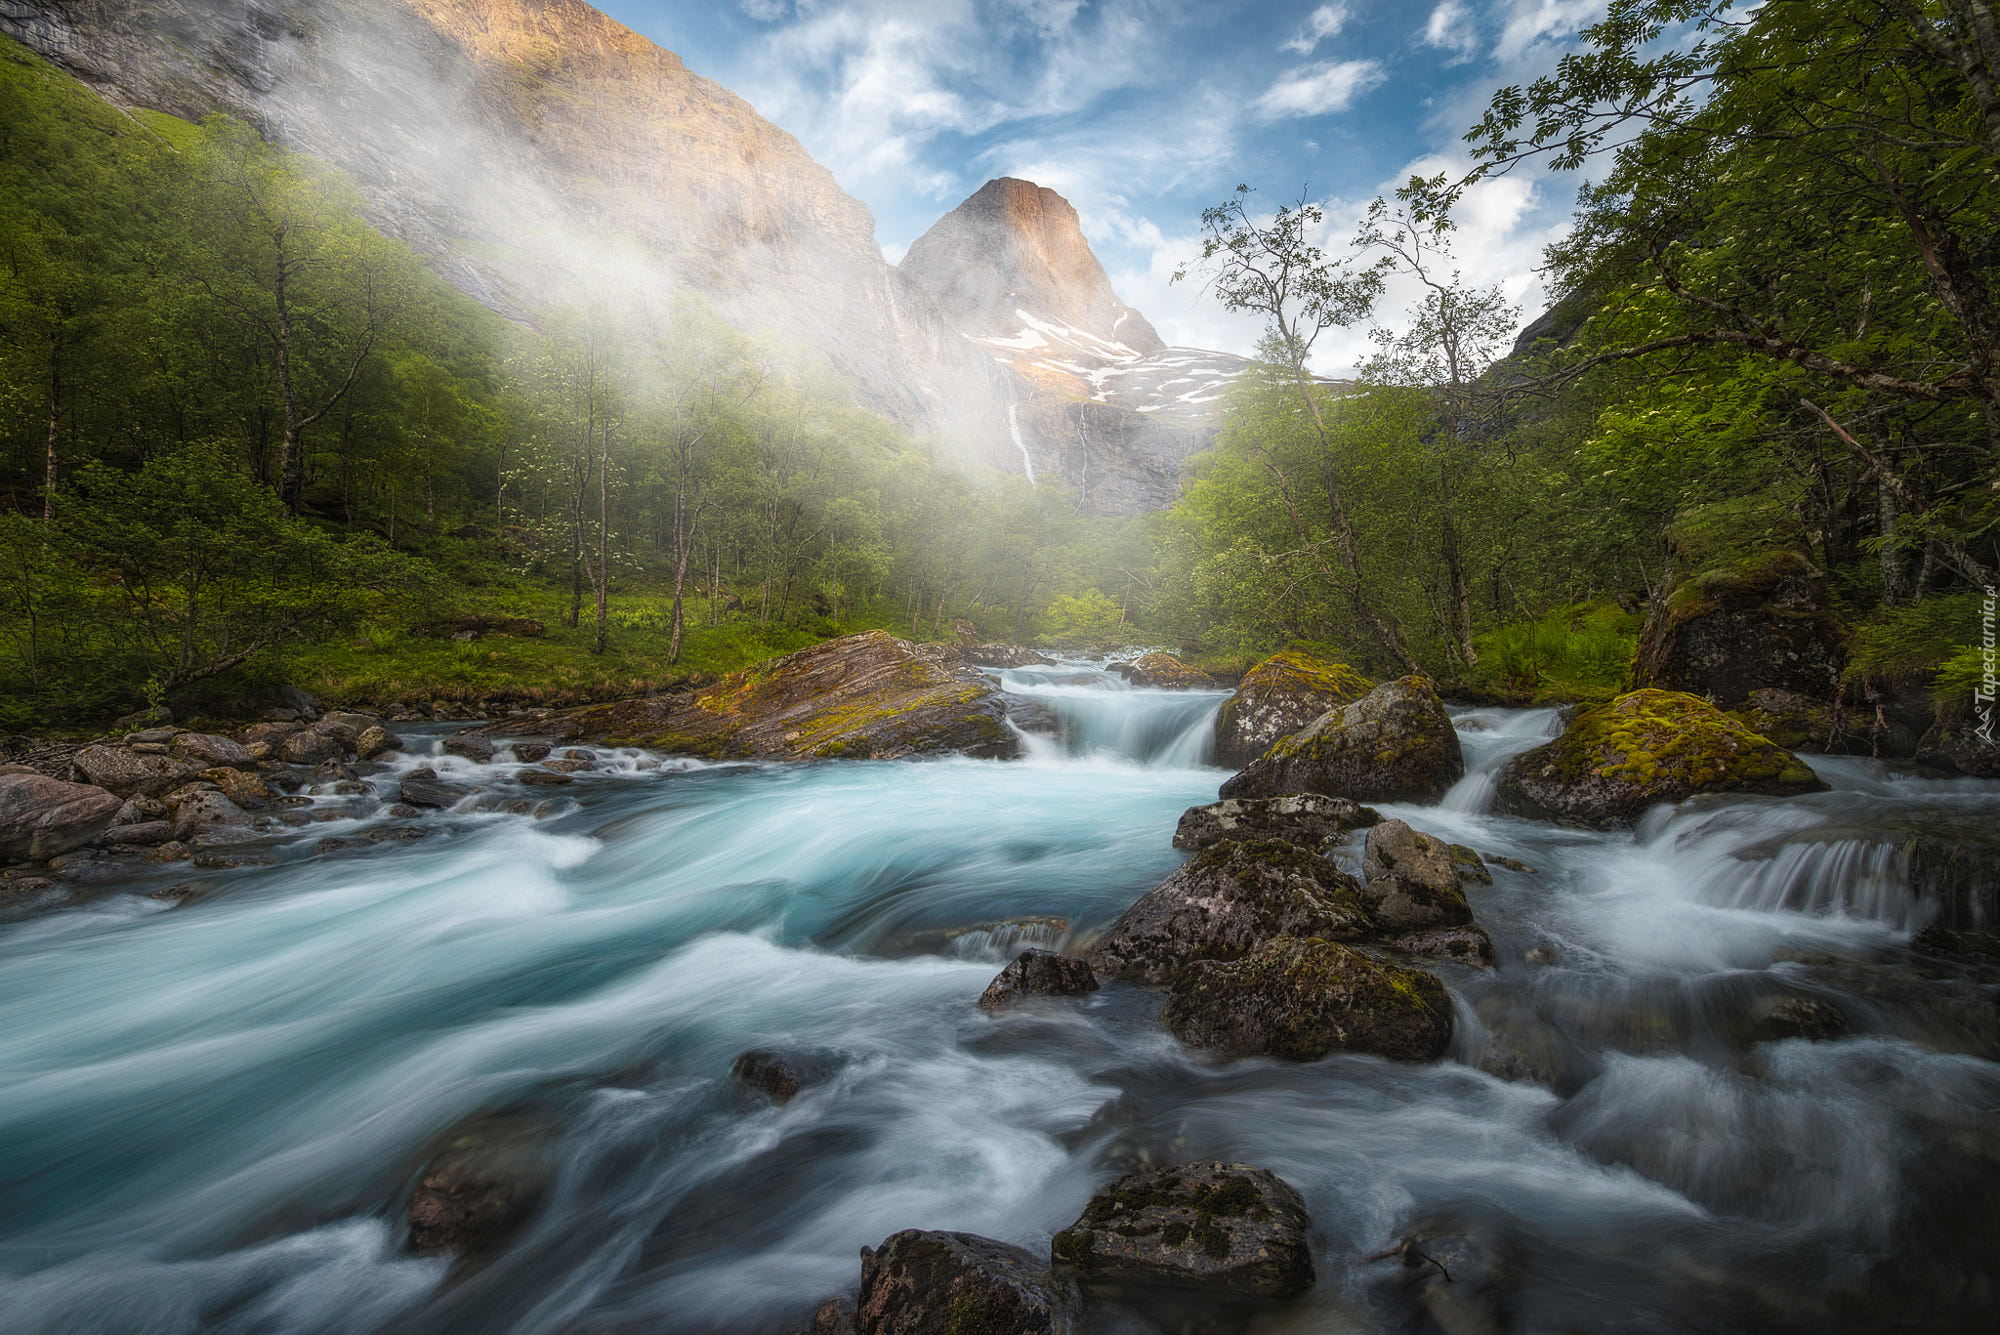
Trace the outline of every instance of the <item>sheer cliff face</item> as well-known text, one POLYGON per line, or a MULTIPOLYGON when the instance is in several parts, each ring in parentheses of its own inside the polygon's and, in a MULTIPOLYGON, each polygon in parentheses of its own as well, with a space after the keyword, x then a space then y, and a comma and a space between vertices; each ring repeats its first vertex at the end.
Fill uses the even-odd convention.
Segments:
POLYGON ((881 260, 871 216, 800 145, 728 90, 687 70, 679 59, 576 0, 164 0, 111 5, 92 0, 11 0, 0 4, 0 27, 121 101, 195 117, 220 108, 244 116, 290 146, 333 162, 357 179, 379 227, 410 242, 458 285, 501 312, 528 317, 542 304, 606 288, 617 293, 699 291, 739 326, 810 352, 854 387, 858 400, 917 429, 952 436, 970 463, 1021 467, 1007 434, 1004 377, 940 318, 927 297, 881 260))
POLYGON ((1027 472, 1039 478, 1059 477, 1078 489, 1087 509, 1106 514, 1135 514, 1173 503, 1187 457, 1213 443, 1219 396, 1246 363, 1228 354, 1167 347, 1144 317, 1120 300, 1083 235, 1075 209, 1057 193, 1029 182, 1003 177, 989 182, 914 242, 898 269, 931 296, 948 322, 1005 368, 1015 398, 1009 414, 1012 439, 1027 472))

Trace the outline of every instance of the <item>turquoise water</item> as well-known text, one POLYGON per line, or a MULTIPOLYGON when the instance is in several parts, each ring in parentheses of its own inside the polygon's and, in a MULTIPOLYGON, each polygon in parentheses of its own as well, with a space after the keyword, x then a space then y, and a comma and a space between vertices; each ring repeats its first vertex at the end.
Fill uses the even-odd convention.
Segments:
MULTIPOLYGON (((1856 1282, 1896 1247, 1940 1171, 1983 1172, 2000 1070, 1953 1026, 1848 996, 1853 1038, 1729 1046, 1719 1018, 1746 987, 1828 988, 1798 975, 1799 959, 1871 960, 1899 951, 1914 918, 1861 891, 1788 908, 1785 884, 1742 889, 1742 848, 1815 819, 1815 803, 1947 802, 2000 813, 2000 785, 1924 785, 1833 762, 1839 793, 1656 821, 1639 838, 1558 831, 1485 814, 1480 775, 1547 732, 1553 717, 1480 710, 1459 720, 1474 772, 1442 807, 1388 809, 1423 828, 1534 864, 1474 897, 1504 956, 1499 974, 1450 976, 1462 1015, 1453 1061, 1413 1068, 1364 1057, 1217 1065, 1180 1048, 1156 1024, 1157 996, 1121 987, 992 1019, 971 1004, 1020 939, 1071 942, 1103 926, 1176 865, 1174 822, 1226 776, 1202 762, 1217 695, 1134 691, 1086 665, 1006 675, 1062 722, 1021 760, 706 766, 624 753, 538 819, 476 810, 439 817, 433 839, 314 859, 314 840, 385 823, 367 810, 299 836, 276 867, 220 874, 208 895, 169 911, 140 882, 77 909, 0 928, 0 1332, 559 1332, 775 1330, 857 1279, 857 1250, 905 1227, 960 1228, 1043 1249, 1103 1181, 1138 1164, 1212 1156, 1268 1166, 1302 1189, 1316 1220, 1321 1287, 1270 1330, 1423 1329, 1365 1255, 1425 1219, 1487 1230, 1524 1248, 1514 1305, 1541 1329, 1765 1329, 1786 1299, 1856 1282), (499 1111, 536 1125, 551 1172, 541 1207, 498 1260, 468 1275, 403 1252, 402 1217, 419 1167, 455 1124, 499 1111), (1589 1050, 1589 1079, 1569 1098, 1477 1071, 1482 997, 1527 997, 1589 1050), (835 1074, 781 1109, 745 1095, 726 1076, 735 1054, 762 1045, 817 1052, 835 1074), (1630 1042, 1604 1019, 1637 1009, 1654 1037, 1630 1042), (1017 934, 981 930, 998 920, 1054 917, 1017 934), (1532 971, 1521 956, 1537 945, 1561 962, 1532 971)), ((511 767, 414 756, 500 788, 511 767)))

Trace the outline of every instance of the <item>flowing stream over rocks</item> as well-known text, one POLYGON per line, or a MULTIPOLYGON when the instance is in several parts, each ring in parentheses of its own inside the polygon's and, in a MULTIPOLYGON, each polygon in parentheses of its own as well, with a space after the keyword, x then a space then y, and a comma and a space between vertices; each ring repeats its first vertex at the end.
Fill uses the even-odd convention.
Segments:
MULTIPOLYGON (((1436 964, 1460 1015, 1447 1060, 1410 1066, 1364 1056, 1219 1064, 1181 1047, 1159 1025, 1161 994, 1123 985, 985 1014, 974 1000, 1020 946, 1085 942, 1184 859, 1168 843, 1183 808, 1213 800, 1224 771, 1203 764, 1220 692, 1139 691, 1088 663, 1002 672, 1008 690, 1047 709, 1021 760, 712 765, 599 750, 599 766, 559 789, 519 787, 516 768, 436 754, 444 728, 416 729, 378 788, 418 765, 490 791, 420 823, 431 836, 314 853, 318 842, 401 824, 366 794, 315 799, 334 819, 288 835, 273 866, 200 874, 180 907, 150 895, 190 872, 155 868, 77 908, 0 927, 0 1331, 64 1335, 783 1331, 856 1279, 858 1250, 904 1228, 965 1230, 1044 1254, 1101 1184, 1141 1167, 1210 1159, 1257 1164, 1297 1187, 1311 1213, 1318 1287, 1256 1323, 1256 1331, 1870 1330, 1922 1313, 1935 1329, 1988 1328, 2000 1163, 2000 1012, 1982 980, 1924 979, 1909 939, 1950 897, 1913 897, 1899 829, 2000 825, 2000 784, 1903 778, 1859 760, 1814 760, 1833 791, 1796 799, 1691 803, 1628 834, 1584 833, 1487 814, 1494 769, 1551 733, 1554 711, 1455 711, 1469 772, 1438 807, 1381 805, 1382 814, 1487 854, 1495 882, 1467 893, 1499 951, 1496 971, 1436 964), (482 1114, 533 1140, 540 1176, 526 1225, 481 1265, 412 1255, 405 1243, 411 1188, 446 1136, 482 1114), (810 1054, 824 1077, 779 1105, 730 1078, 732 1060, 755 1047, 810 1054), (1453 1259, 1456 1298, 1438 1299, 1429 1267, 1363 1259, 1414 1233, 1453 1259)), ((1978 926, 1977 887, 1952 912, 1978 926)), ((1358 871, 1359 837, 1336 854, 1358 871)))

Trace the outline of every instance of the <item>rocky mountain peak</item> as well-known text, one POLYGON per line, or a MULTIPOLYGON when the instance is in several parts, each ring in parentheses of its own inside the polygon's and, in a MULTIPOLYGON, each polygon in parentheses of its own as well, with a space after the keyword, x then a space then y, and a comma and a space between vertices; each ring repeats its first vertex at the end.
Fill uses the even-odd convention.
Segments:
POLYGON ((1028 181, 1003 177, 986 183, 914 243, 898 268, 933 297, 948 320, 975 338, 1009 338, 1051 323, 1142 356, 1166 347, 1149 323, 1116 296, 1106 273, 1084 237, 1075 208, 1057 192, 1028 181))

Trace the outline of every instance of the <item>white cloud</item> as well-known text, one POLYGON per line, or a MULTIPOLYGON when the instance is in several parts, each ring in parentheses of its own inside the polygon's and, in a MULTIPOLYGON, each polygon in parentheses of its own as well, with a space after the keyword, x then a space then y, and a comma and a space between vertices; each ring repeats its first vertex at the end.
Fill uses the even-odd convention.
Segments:
POLYGON ((1252 106, 1258 115, 1265 120, 1323 115, 1346 109, 1356 97, 1381 83, 1385 76, 1379 63, 1370 59, 1336 62, 1325 62, 1293 70, 1278 79, 1252 106))
POLYGON ((739 8, 748 16, 761 22, 771 22, 783 17, 790 8, 789 0, 738 0, 739 8))
POLYGON ((1479 34, 1476 22, 1462 0, 1442 0, 1432 12, 1423 33, 1422 39, 1426 45, 1451 52, 1462 60, 1470 57, 1479 45, 1479 34))
POLYGON ((1548 38, 1565 38, 1598 17, 1607 8, 1607 0, 1512 0, 1511 11, 1492 54, 1504 63, 1518 59, 1531 47, 1548 38))
POLYGON ((1339 34, 1349 15, 1345 0, 1338 3, 1322 4, 1310 14, 1303 28, 1294 36, 1281 45, 1281 49, 1304 55, 1310 55, 1321 41, 1339 34))

